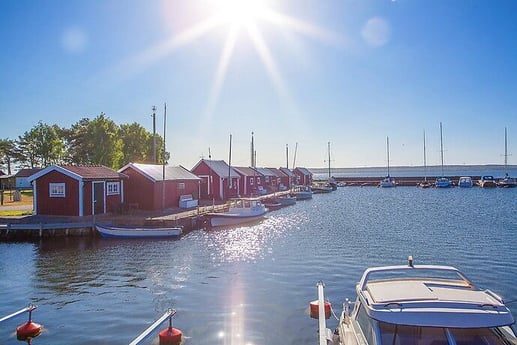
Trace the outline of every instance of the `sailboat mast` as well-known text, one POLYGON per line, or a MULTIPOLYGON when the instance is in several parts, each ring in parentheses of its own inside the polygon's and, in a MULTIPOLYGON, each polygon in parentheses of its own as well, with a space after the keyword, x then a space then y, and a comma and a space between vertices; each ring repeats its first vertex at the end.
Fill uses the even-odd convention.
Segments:
POLYGON ((254 167, 254 132, 252 132, 251 135, 251 150, 250 155, 251 163, 251 167, 254 167))
POLYGON ((232 134, 230 134, 229 139, 230 139, 229 144, 229 162, 228 167, 229 165, 228 174, 228 184, 229 190, 231 187, 231 162, 232 144, 232 134))
POLYGON ((505 159, 504 163, 505 165, 505 173, 509 172, 507 170, 507 159, 508 155, 507 150, 507 127, 505 127, 505 155, 504 153, 505 159))
POLYGON ((426 140, 425 131, 424 129, 423 136, 423 148, 424 166, 424 181, 427 181, 427 173, 426 156, 426 140))
POLYGON ((442 122, 440 122, 440 142, 441 160, 441 167, 442 177, 444 177, 444 166, 443 149, 443 141, 442 126, 442 122))
POLYGON ((295 168, 296 161, 297 149, 298 143, 296 143, 295 148, 294 156, 293 161, 293 171, 295 168))
POLYGON ((389 178, 390 174, 390 165, 389 161, 390 163, 389 148, 389 137, 387 137, 387 175, 389 178))
POLYGON ((331 164, 330 147, 330 140, 328 143, 328 177, 330 181, 331 175, 331 164))

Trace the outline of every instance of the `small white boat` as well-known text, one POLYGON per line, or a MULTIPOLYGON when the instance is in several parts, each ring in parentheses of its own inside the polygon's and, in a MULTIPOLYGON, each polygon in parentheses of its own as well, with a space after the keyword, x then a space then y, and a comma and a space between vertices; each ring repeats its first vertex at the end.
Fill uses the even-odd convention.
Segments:
POLYGON ((384 179, 380 181, 378 186, 382 188, 388 188, 395 187, 396 183, 394 179, 390 177, 390 167, 389 162, 390 158, 389 153, 389 137, 387 137, 386 146, 387 144, 387 174, 385 178, 384 179))
POLYGON ((167 237, 171 238, 178 237, 182 234, 182 227, 120 227, 108 225, 95 224, 95 226, 100 235, 105 238, 163 238, 167 237))
POLYGON ((295 200, 303 200, 312 199, 313 193, 311 187, 307 186, 299 185, 301 186, 296 186, 292 189, 291 194, 292 195, 297 199, 295 200))
POLYGON ((274 197, 273 199, 275 203, 279 203, 283 205, 284 206, 288 206, 296 204, 296 199, 295 197, 285 196, 274 197))
POLYGON ((463 176, 459 178, 458 183, 458 187, 464 188, 468 188, 473 187, 473 181, 471 177, 467 176, 463 176))
POLYGON ((503 188, 512 188, 517 187, 517 180, 514 178, 508 176, 510 175, 506 174, 504 178, 499 180, 497 183, 497 186, 503 188))
POLYGON ((329 193, 333 191, 334 189, 330 185, 322 184, 313 184, 311 187, 312 193, 315 194, 329 193))
POLYGON ((453 187, 453 183, 452 182, 449 178, 444 177, 440 177, 435 180, 435 187, 438 188, 446 188, 453 187))
POLYGON ((236 225, 247 223, 259 220, 265 217, 265 215, 268 210, 261 202, 258 198, 240 198, 229 201, 230 205, 228 211, 224 212, 205 213, 209 225, 212 227, 236 225))
POLYGON ((387 176, 387 177, 380 181, 379 183, 379 187, 384 188, 396 187, 396 183, 394 179, 389 176, 387 176))
POLYGON ((493 188, 497 186, 496 180, 495 180, 493 176, 489 175, 483 175, 485 176, 481 176, 477 183, 478 185, 479 186, 483 188, 493 188))
POLYGON ((428 345, 487 344, 516 344, 517 340, 513 325, 515 321, 512 314, 500 296, 489 290, 479 288, 460 271, 452 266, 424 265, 414 265, 411 256, 407 265, 369 268, 364 272, 360 281, 356 286, 356 299, 354 304, 346 298, 337 328, 333 333, 326 326, 326 320, 329 316, 330 303, 325 301, 322 284, 318 283, 318 292, 317 313, 310 315, 319 319, 319 345, 387 345, 424 344, 428 345))

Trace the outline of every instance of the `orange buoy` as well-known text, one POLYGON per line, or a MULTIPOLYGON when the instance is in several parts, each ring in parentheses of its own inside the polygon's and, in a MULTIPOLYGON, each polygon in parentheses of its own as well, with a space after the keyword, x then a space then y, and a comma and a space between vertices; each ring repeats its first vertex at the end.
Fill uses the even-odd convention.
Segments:
POLYGON ((159 345, 178 345, 181 343, 182 339, 182 334, 181 330, 169 326, 167 329, 162 330, 159 334, 159 345))
POLYGON ((16 329, 17 339, 20 340, 24 341, 31 338, 34 338, 41 334, 42 330, 42 326, 29 320, 29 321, 21 325, 16 329))
MULTIPOLYGON (((310 317, 316 319, 320 318, 319 317, 319 303, 318 300, 314 301, 310 302, 310 317)), ((331 306, 330 302, 325 301, 324 303, 325 319, 329 319, 331 315, 331 306)))

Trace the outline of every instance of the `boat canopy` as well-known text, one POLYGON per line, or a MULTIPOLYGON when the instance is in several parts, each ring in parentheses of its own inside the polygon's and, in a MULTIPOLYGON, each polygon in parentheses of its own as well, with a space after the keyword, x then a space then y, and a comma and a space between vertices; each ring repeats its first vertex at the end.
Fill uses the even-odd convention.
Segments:
POLYGON ((423 265, 419 266, 392 266, 367 269, 357 287, 357 293, 369 316, 377 321, 401 325, 460 328, 494 327, 510 325, 514 323, 513 316, 504 303, 501 297, 489 290, 482 290, 478 288, 462 273, 454 267, 446 266, 423 265))

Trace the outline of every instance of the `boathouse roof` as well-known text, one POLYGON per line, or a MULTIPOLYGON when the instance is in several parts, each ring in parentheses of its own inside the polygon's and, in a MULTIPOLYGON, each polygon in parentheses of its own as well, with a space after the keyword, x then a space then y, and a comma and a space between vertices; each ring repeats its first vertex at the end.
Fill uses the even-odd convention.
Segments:
POLYGON ((284 178, 288 176, 279 169, 275 168, 266 168, 269 170, 277 177, 282 178, 284 178))
POLYGON ((250 167, 234 167, 235 170, 239 173, 244 176, 262 176, 262 174, 250 167))
POLYGON ((279 168, 282 172, 288 176, 293 177, 297 176, 289 169, 287 168, 279 168))
POLYGON ((265 176, 276 177, 277 175, 269 169, 267 168, 256 168, 254 169, 260 173, 265 176))
POLYGON ((22 177, 28 177, 42 170, 42 168, 26 168, 19 170, 14 176, 15 178, 22 177))
MULTIPOLYGON (((153 182, 160 181, 164 180, 163 171, 163 165, 134 163, 129 163, 117 171, 120 173, 122 173, 128 169, 131 168, 135 170, 153 182)), ((169 181, 176 180, 189 180, 198 181, 201 179, 182 166, 175 166, 165 165, 165 180, 169 181)))
POLYGON ((71 165, 64 165, 60 166, 56 165, 52 165, 32 175, 27 179, 31 182, 48 173, 52 171, 57 171, 64 174, 77 180, 95 180, 118 179, 125 179, 129 177, 124 174, 117 172, 112 169, 102 165, 79 165, 75 166, 71 165))
POLYGON ((298 171, 302 174, 308 176, 312 175, 312 174, 307 168, 301 167, 297 167, 294 169, 298 171))
POLYGON ((226 178, 229 176, 238 178, 241 176, 223 160, 208 160, 202 159, 190 170, 192 171, 197 168, 200 164, 204 163, 217 175, 222 178, 226 178))

